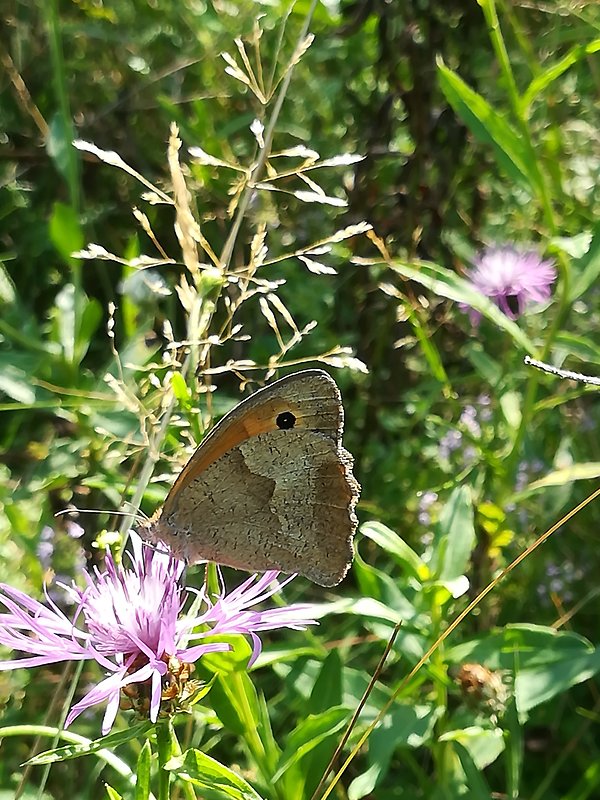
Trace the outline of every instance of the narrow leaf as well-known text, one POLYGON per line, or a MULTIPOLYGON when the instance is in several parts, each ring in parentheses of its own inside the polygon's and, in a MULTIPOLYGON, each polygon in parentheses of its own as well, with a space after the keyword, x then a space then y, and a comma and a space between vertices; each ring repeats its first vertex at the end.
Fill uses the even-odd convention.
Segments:
POLYGON ((440 85, 446 98, 457 114, 469 129, 479 140, 493 148, 499 164, 513 180, 531 191, 539 183, 529 164, 530 160, 521 136, 512 127, 483 97, 472 89, 454 72, 438 60, 438 70, 440 85))
POLYGON ((120 745, 129 741, 143 736, 151 727, 150 723, 143 722, 126 729, 95 740, 88 740, 81 737, 82 742, 39 753, 25 763, 32 765, 50 764, 72 759, 102 751, 108 752, 120 745))
POLYGON ((150 743, 147 739, 138 755, 136 773, 136 782, 134 800, 146 800, 150 797, 151 761, 152 753, 150 743))
POLYGON ((529 110, 532 103, 539 95, 569 68, 583 58, 600 50, 600 39, 596 39, 586 45, 579 44, 574 46, 564 57, 544 70, 532 80, 523 97, 523 107, 529 110))
POLYGON ((522 497, 540 490, 553 486, 562 486, 574 481, 595 479, 600 477, 600 462, 580 462, 561 469, 555 470, 547 474, 542 478, 535 481, 527 485, 523 491, 518 493, 522 497))
POLYGON ((571 289, 569 297, 570 302, 573 302, 586 292, 596 281, 600 273, 600 220, 595 226, 590 244, 586 253, 580 258, 572 261, 572 267, 575 277, 571 289))
POLYGON ((273 778, 273 782, 277 782, 289 768, 300 761, 311 751, 324 740, 332 735, 344 725, 350 714, 350 710, 342 706, 337 706, 317 715, 309 714, 290 735, 285 748, 281 756, 278 768, 273 778))
POLYGON ((245 780, 216 760, 196 749, 191 749, 181 756, 176 757, 167 762, 165 768, 192 784, 200 789, 203 800, 225 800, 229 798, 233 800, 261 800, 260 795, 245 780))
POLYGON ((416 553, 397 533, 378 521, 371 521, 361 525, 360 532, 373 541, 387 553, 391 555, 410 575, 422 581, 428 576, 428 568, 416 553))
POLYGON ((413 280, 434 292, 453 301, 469 305, 511 336, 512 339, 531 355, 535 355, 535 347, 526 335, 514 321, 501 312, 499 308, 486 297, 475 289, 470 282, 460 277, 450 270, 429 262, 418 262, 417 266, 410 265, 396 261, 387 265, 395 272, 408 279, 413 280))

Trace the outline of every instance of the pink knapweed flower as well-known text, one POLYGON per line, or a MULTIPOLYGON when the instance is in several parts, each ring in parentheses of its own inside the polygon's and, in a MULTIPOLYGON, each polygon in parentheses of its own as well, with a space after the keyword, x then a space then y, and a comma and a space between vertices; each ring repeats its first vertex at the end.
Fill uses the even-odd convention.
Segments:
MULTIPOLYGON (((520 316, 528 305, 533 302, 545 302, 550 299, 552 285, 556 278, 556 270, 552 261, 543 259, 533 250, 525 251, 509 245, 496 245, 486 249, 474 259, 474 268, 468 271, 466 277, 478 291, 491 299, 512 320, 520 316)), ((473 309, 468 309, 472 322, 476 323, 480 320, 481 314, 473 309)))
POLYGON ((257 632, 284 627, 300 629, 315 622, 310 613, 311 606, 300 604, 260 611, 255 609, 256 604, 269 598, 282 587, 274 571, 251 577, 229 594, 222 592, 215 600, 201 592, 199 612, 192 616, 183 612, 191 591, 180 585, 185 563, 168 554, 145 546, 137 534, 131 534, 132 550, 129 569, 115 562, 109 553, 105 560, 105 571, 84 572, 86 588, 62 586, 77 603, 73 619, 69 619, 46 594, 46 605, 5 584, 0 584, 0 603, 8 610, 0 615, 0 643, 27 656, 0 662, 0 670, 37 666, 71 660, 94 660, 109 674, 72 707, 66 721, 66 727, 89 706, 108 701, 101 730, 105 735, 112 727, 123 694, 126 698, 146 701, 133 704, 139 709, 144 708, 151 721, 156 722, 164 700, 164 708, 173 708, 173 694, 193 669, 192 664, 207 653, 230 650, 230 644, 213 640, 220 635, 243 634, 251 637, 253 643, 252 664, 262 649, 257 632), (212 642, 201 643, 209 635, 212 642))

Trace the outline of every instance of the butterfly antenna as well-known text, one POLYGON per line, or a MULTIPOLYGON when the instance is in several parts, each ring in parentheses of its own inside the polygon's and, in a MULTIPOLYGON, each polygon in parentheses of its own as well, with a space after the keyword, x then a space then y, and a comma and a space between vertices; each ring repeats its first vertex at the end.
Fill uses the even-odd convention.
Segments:
POLYGON ((109 514, 113 516, 118 516, 131 517, 140 522, 145 522, 149 518, 143 512, 125 511, 109 511, 105 509, 80 509, 76 507, 70 507, 59 511, 54 514, 54 517, 59 517, 71 514, 109 514))
MULTIPOLYGON (((124 501, 124 505, 128 506, 130 510, 130 515, 138 520, 144 522, 146 522, 151 518, 140 509, 135 507, 136 506, 128 501, 124 501)), ((122 516, 123 512, 117 512, 122 516)))
POLYGON ((595 386, 600 386, 600 377, 589 376, 575 372, 558 368, 541 361, 525 356, 524 363, 529 366, 532 366, 540 370, 564 379, 568 379, 595 386))

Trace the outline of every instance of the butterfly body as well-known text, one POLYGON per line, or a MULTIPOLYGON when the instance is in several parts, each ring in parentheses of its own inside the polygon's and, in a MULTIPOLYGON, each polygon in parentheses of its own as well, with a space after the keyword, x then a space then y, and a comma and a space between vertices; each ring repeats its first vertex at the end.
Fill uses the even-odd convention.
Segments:
POLYGON ((352 473, 352 457, 342 446, 343 410, 338 388, 328 374, 319 370, 309 370, 288 376, 265 387, 240 403, 207 435, 180 474, 161 509, 140 531, 147 539, 168 543, 173 553, 191 562, 212 561, 250 571, 278 570, 299 573, 324 586, 336 585, 344 576, 354 555, 352 541, 357 522, 354 512, 360 489, 352 473))

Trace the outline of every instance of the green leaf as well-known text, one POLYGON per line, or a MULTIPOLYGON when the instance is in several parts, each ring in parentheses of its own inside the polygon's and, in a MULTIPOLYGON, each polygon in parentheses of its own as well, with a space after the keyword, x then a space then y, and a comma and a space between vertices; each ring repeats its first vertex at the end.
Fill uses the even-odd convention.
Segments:
POLYGON ((88 298, 84 296, 82 299, 82 311, 80 316, 76 339, 76 351, 75 356, 78 364, 80 363, 87 352, 92 341, 93 334, 95 333, 102 319, 103 313, 101 304, 94 298, 88 298))
POLYGON ((592 232, 586 231, 570 236, 557 236, 551 237, 548 241, 549 250, 557 249, 565 253, 572 259, 579 259, 583 257, 589 249, 592 238, 592 232))
POLYGON ((105 783, 105 787, 109 800, 123 800, 122 795, 120 794, 114 789, 109 785, 105 783))
POLYGON ((521 402, 521 398, 520 394, 514 391, 504 391, 500 397, 500 408, 512 434, 518 430, 522 417, 521 402))
POLYGON ((394 751, 399 747, 419 748, 430 742, 436 720, 442 715, 444 709, 421 705, 412 706, 396 704, 388 713, 371 735, 369 747, 369 768, 351 783, 348 792, 348 800, 359 800, 372 792, 378 783, 386 774, 394 751))
POLYGON ((329 709, 319 714, 310 714, 294 729, 288 738, 285 748, 280 758, 277 770, 273 778, 273 782, 278 781, 289 768, 300 761, 324 740, 330 737, 339 730, 349 718, 351 713, 347 707, 338 706, 329 709))
POLYGON ((387 265, 404 278, 414 281, 436 293, 453 301, 466 304, 479 312, 502 330, 509 334, 515 343, 535 358, 535 347, 526 335, 515 322, 502 313, 499 308, 486 297, 475 289, 470 282, 460 277, 450 270, 429 262, 418 262, 416 267, 399 261, 395 261, 387 265))
POLYGON ((49 155, 64 178, 69 182, 71 178, 73 167, 72 161, 74 158, 73 148, 71 143, 73 139, 73 129, 70 122, 66 122, 61 113, 58 110, 51 118, 48 135, 46 139, 46 147, 49 155))
POLYGON ((71 260, 71 254, 76 251, 81 250, 85 241, 77 212, 72 207, 59 202, 55 202, 49 224, 49 230, 50 238, 57 250, 66 261, 71 260))
POLYGON ((574 276, 569 295, 569 301, 572 303, 587 291, 596 281, 600 273, 600 222, 598 222, 594 228, 592 238, 588 250, 581 258, 573 260, 571 264, 574 276))
POLYGON ((98 301, 83 294, 76 295, 75 287, 71 284, 65 284, 55 299, 55 306, 53 310, 54 326, 54 335, 62 347, 64 360, 71 365, 78 365, 82 360, 90 346, 92 338, 102 318, 102 307, 98 301))
POLYGON ((201 790, 200 795, 204 800, 261 800, 261 796, 242 778, 216 760, 196 749, 191 749, 181 756, 170 759, 165 766, 165 768, 201 790))
POLYGON ((464 346, 464 353, 475 369, 480 377, 488 384, 492 387, 496 387, 505 376, 505 371, 497 361, 487 354, 479 342, 470 342, 464 346))
POLYGON ((564 692, 573 686, 589 679, 600 671, 600 648, 589 652, 575 655, 571 653, 549 652, 545 653, 545 663, 541 663, 530 668, 520 670, 516 673, 514 690, 517 709, 520 715, 564 692))
POLYGON ((454 489, 442 511, 436 529, 435 555, 431 565, 431 569, 440 581, 453 581, 462 577, 467 571, 471 553, 475 543, 474 517, 471 491, 469 487, 464 486, 454 489))
POLYGON ((240 634, 205 636, 202 643, 223 642, 230 644, 230 650, 221 652, 207 653, 202 660, 202 665, 212 672, 222 674, 233 672, 246 671, 249 660, 252 654, 252 648, 247 639, 240 634))
POLYGON ((468 592, 470 584, 466 575, 462 575, 455 578, 443 581, 433 581, 426 584, 424 590, 428 596, 434 598, 430 601, 433 606, 442 607, 451 599, 456 599, 462 597, 468 592))
POLYGON ((543 477, 527 485, 524 489, 513 496, 514 499, 521 499, 529 495, 549 487, 566 485, 575 481, 594 479, 600 477, 600 462, 588 462, 586 463, 576 463, 564 468, 550 472, 543 477))
POLYGON ((240 736, 245 737, 252 731, 256 736, 256 721, 259 715, 259 708, 257 692, 247 673, 233 672, 218 676, 219 680, 214 683, 211 695, 211 704, 215 712, 226 728, 240 736))
POLYGON ((9 305, 15 303, 16 295, 15 286, 13 281, 5 267, 4 263, 0 262, 0 303, 9 305))
POLYGON ((574 633, 541 626, 520 624, 508 626, 502 630, 448 649, 446 654, 449 663, 461 664, 467 661, 486 664, 489 669, 510 671, 515 674, 514 688, 517 710, 521 716, 536 706, 551 699, 574 685, 590 678, 600 671, 600 650, 593 647, 588 640, 574 633))
POLYGON ((505 749, 505 745, 502 730, 498 728, 483 728, 479 726, 472 726, 464 728, 445 732, 440 736, 439 741, 451 741, 457 743, 466 749, 478 770, 482 770, 492 764, 505 749))
MULTIPOLYGON (((554 345, 556 350, 562 351, 566 354, 581 360, 587 364, 600 364, 600 347, 593 341, 583 336, 579 336, 571 332, 563 331, 557 334, 554 345)), ((588 367, 584 368, 584 372, 588 367)))
POLYGON ((148 800, 150 793, 151 769, 151 762, 152 752, 150 742, 146 740, 138 756, 136 770, 136 785, 135 789, 134 800, 148 800))
POLYGON ((397 534, 382 523, 375 521, 370 521, 360 526, 360 532, 365 536, 373 541, 387 553, 393 557, 396 562, 412 576, 421 581, 427 578, 429 573, 428 568, 414 550, 397 534))
MULTIPOLYGON (((152 726, 147 722, 143 722, 126 729, 95 740, 84 740, 80 743, 73 744, 39 753, 25 763, 32 765, 50 764, 60 762, 103 751, 108 751, 128 741, 142 737, 152 726)), ((0 735, 2 735, 2 729, 0 729, 0 735)))
POLYGON ((69 363, 73 364, 76 344, 76 339, 75 322, 76 318, 75 309, 75 287, 71 284, 65 284, 56 296, 55 303, 54 315, 56 327, 56 337, 62 347, 64 359, 69 363))
POLYGON ((418 315, 409 303, 405 303, 404 310, 407 315, 408 320, 412 326, 419 342, 425 358, 429 366, 432 376, 439 382, 447 385, 449 382, 444 366, 442 357, 436 346, 431 333, 423 323, 418 315))
POLYGON ((36 399, 36 393, 34 389, 31 385, 30 376, 20 369, 9 363, 4 363, 4 359, 1 359, 0 380, 0 392, 5 394, 17 402, 24 405, 32 405, 36 399))
MULTIPOLYGON (((328 654, 319 671, 313 685, 304 713, 315 714, 325 713, 331 708, 344 706, 348 709, 356 708, 356 700, 348 698, 348 692, 344 698, 344 689, 348 687, 347 672, 339 649, 335 648, 328 654)), ((321 777, 324 773, 339 739, 340 734, 335 736, 324 736, 318 744, 286 771, 284 779, 278 788, 282 794, 291 798, 295 795, 299 798, 312 797, 321 777)), ((347 719, 351 715, 348 710, 347 719)))
POLYGON ((326 657, 313 687, 310 698, 308 711, 314 715, 335 706, 341 706, 343 693, 342 686, 342 675, 343 667, 339 651, 335 648, 326 657))
POLYGON ((534 100, 559 77, 574 64, 588 55, 598 52, 600 49, 600 39, 596 39, 586 45, 579 44, 574 46, 564 57, 557 62, 546 68, 533 79, 522 97, 522 106, 528 113, 534 100))
POLYGON ((291 644, 287 646, 265 645, 256 661, 253 665, 253 669, 259 669, 278 664, 290 664, 296 660, 311 657, 318 658, 322 656, 322 649, 316 644, 312 646, 295 646, 291 644))
POLYGON ((455 742, 454 748, 465 774, 466 782, 468 789, 467 793, 461 795, 468 798, 468 800, 492 800, 493 795, 481 771, 475 762, 468 748, 459 742, 455 742))
POLYGON ((557 631, 553 628, 530 624, 514 624, 497 631, 447 649, 446 654, 449 663, 461 664, 467 661, 485 664, 491 670, 512 670, 533 668, 540 664, 545 664, 552 659, 557 660, 575 658, 591 653, 594 649, 588 640, 574 633, 566 631, 557 631))
POLYGON ((175 396, 180 403, 186 408, 190 407, 192 398, 192 394, 183 377, 180 372, 173 372, 171 379, 171 385, 175 396))
POLYGON ((397 609, 394 609, 381 602, 368 597, 361 597, 357 598, 345 598, 334 605, 340 613, 346 613, 361 617, 378 621, 385 621, 394 625, 398 623, 401 618, 397 609))
POLYGON ((438 59, 438 72, 440 85, 446 98, 454 110, 477 139, 493 148, 498 163, 511 179, 530 191, 538 188, 538 179, 530 165, 530 153, 523 141, 523 137, 479 94, 467 85, 458 75, 448 68, 438 59))

